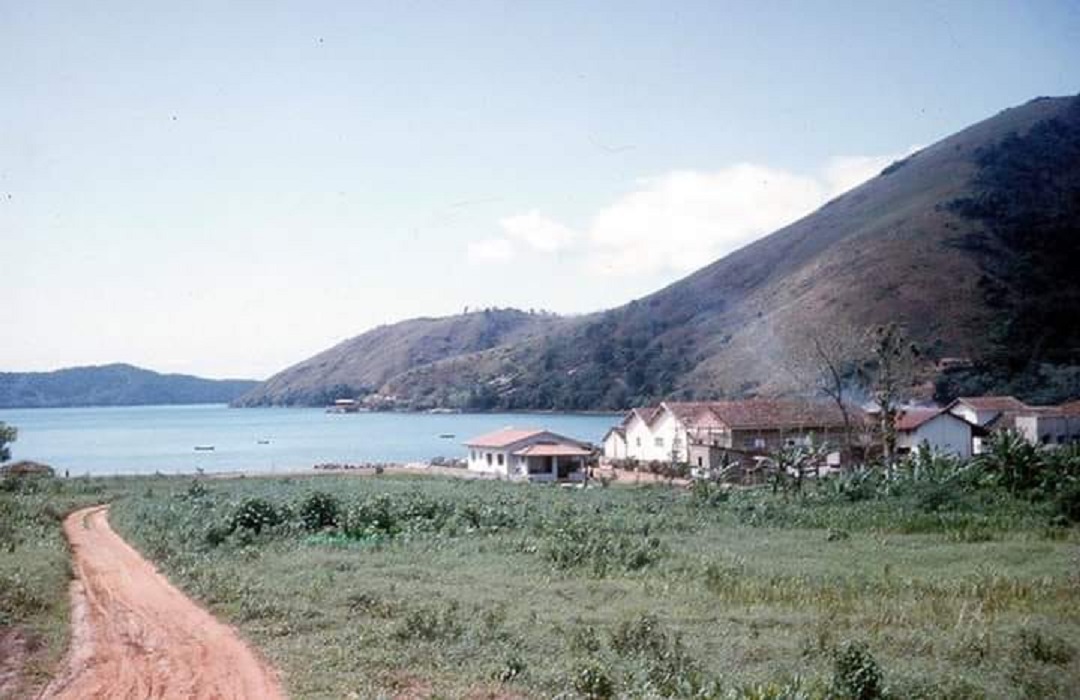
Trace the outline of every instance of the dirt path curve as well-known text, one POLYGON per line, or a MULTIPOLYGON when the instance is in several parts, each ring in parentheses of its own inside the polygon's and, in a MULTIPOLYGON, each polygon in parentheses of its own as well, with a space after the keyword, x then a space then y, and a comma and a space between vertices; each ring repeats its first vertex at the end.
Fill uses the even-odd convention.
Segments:
POLYGON ((176 698, 207 700, 230 699, 273 700, 285 697, 274 672, 248 648, 233 629, 221 623, 170 584, 156 569, 109 527, 107 505, 76 511, 64 521, 64 530, 73 551, 73 567, 77 577, 72 590, 73 640, 65 670, 43 691, 42 698, 66 700, 176 698))

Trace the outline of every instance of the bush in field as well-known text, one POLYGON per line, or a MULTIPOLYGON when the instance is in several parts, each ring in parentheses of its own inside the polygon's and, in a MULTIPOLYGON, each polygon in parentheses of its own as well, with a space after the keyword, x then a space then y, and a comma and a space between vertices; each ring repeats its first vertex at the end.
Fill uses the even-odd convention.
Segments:
POLYGON ((579 568, 589 569, 594 576, 603 577, 614 571, 633 572, 646 568, 657 561, 665 554, 659 538, 601 531, 582 523, 563 525, 547 536, 543 553, 556 569, 564 570, 579 568))
POLYGON ((667 632, 656 617, 650 614, 643 614, 633 619, 624 621, 616 628, 611 638, 611 648, 621 656, 632 660, 636 669, 644 675, 638 683, 665 697, 708 697, 710 688, 715 688, 715 684, 707 681, 696 662, 687 651, 679 635, 667 632))
POLYGON ((883 675, 880 667, 865 644, 861 642, 848 642, 835 651, 832 687, 834 695, 845 700, 875 700, 884 696, 883 675))
POLYGON ((727 489, 717 482, 705 479, 697 479, 692 483, 691 490, 692 499, 695 505, 699 507, 716 507, 728 502, 730 495, 727 489))
POLYGON ((340 506, 335 496, 322 492, 315 492, 308 495, 301 504, 298 511, 300 517, 306 529, 313 531, 337 527, 340 514, 340 506))
POLYGON ((270 502, 262 498, 252 497, 244 500, 233 514, 230 522, 231 530, 248 530, 259 534, 264 528, 269 528, 278 525, 282 519, 279 510, 270 502))
POLYGON ((615 697, 615 684, 607 671, 598 661, 592 660, 580 666, 574 673, 573 682, 574 689, 579 695, 587 700, 608 700, 615 697))
POLYGON ((206 497, 209 492, 203 483, 200 480, 196 479, 190 483, 188 488, 185 493, 185 497, 190 500, 197 500, 206 497))
POLYGON ((1019 643, 1021 652, 1023 656, 1039 663, 1062 666, 1071 662, 1077 651, 1066 641, 1058 637, 1043 632, 1037 629, 1023 629, 1019 635, 1019 643))
POLYGON ((460 638, 465 631, 465 627, 461 619, 457 602, 452 602, 440 608, 434 607, 423 607, 414 609, 408 612, 401 624, 394 632, 395 637, 401 640, 414 640, 433 641, 452 640, 460 638))

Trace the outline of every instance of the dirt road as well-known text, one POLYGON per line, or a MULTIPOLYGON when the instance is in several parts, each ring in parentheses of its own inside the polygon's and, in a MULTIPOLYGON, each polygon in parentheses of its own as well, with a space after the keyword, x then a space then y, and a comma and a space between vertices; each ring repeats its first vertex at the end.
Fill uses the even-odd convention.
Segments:
POLYGON ((51 699, 183 698, 204 700, 233 699, 272 700, 285 697, 274 672, 245 645, 236 632, 190 601, 109 527, 107 506, 79 510, 65 520, 64 529, 73 551, 73 567, 77 577, 72 589, 72 647, 64 670, 45 690, 41 697, 51 699))

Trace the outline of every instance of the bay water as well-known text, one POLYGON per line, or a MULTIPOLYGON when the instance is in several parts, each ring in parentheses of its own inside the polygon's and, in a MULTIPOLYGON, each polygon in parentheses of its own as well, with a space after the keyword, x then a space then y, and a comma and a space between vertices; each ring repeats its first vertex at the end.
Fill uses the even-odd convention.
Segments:
POLYGON ((598 445, 609 428, 619 422, 621 416, 547 413, 432 414, 417 413, 376 413, 332 414, 318 408, 233 409, 223 405, 0 409, 0 420, 18 428, 18 440, 12 444, 12 458, 40 461, 72 476, 92 475, 217 472, 288 472, 309 470, 316 464, 332 463, 421 462, 438 456, 464 458, 463 440, 505 427, 542 428, 598 445))

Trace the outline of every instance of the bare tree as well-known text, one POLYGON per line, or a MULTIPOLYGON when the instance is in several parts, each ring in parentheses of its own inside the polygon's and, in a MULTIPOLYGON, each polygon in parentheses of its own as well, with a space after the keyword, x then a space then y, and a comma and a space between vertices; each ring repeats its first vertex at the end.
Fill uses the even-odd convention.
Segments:
POLYGON ((848 325, 838 324, 826 328, 813 330, 789 345, 787 369, 797 384, 805 389, 828 397, 837 407, 843 419, 845 444, 849 446, 854 442, 851 403, 853 387, 864 382, 863 371, 870 349, 866 333, 848 325))
POLYGON ((886 464, 891 466, 894 459, 897 440, 896 422, 900 406, 914 383, 919 351, 916 345, 908 340, 902 328, 894 322, 871 329, 869 334, 873 363, 870 368, 871 383, 880 412, 880 423, 883 454, 886 464))

